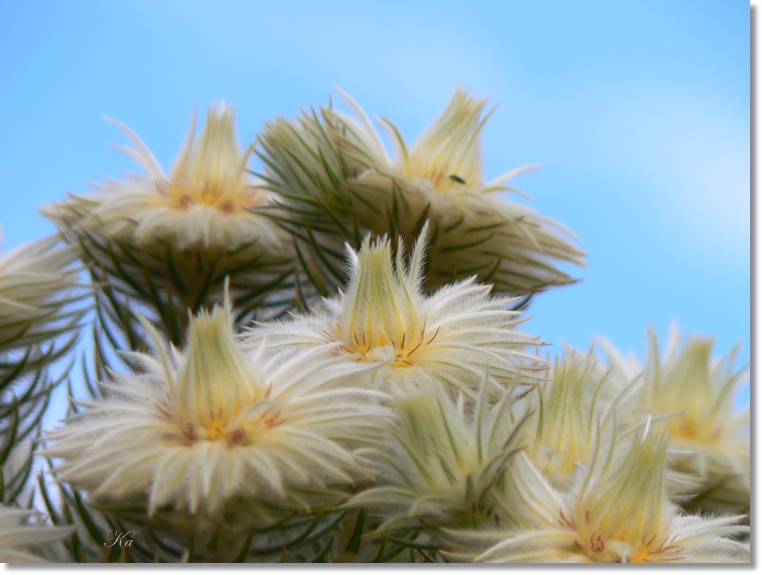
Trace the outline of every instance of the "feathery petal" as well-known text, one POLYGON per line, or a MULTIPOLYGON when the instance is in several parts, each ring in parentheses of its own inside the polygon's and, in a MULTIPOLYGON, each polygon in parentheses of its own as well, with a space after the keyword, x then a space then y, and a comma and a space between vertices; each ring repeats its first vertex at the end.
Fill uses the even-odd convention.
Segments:
POLYGON ((519 313, 504 309, 513 300, 489 297, 489 286, 476 284, 472 279, 445 286, 431 296, 424 295, 422 288, 426 228, 405 266, 401 248, 393 259, 390 242, 385 237, 372 242, 370 235, 366 237, 358 254, 348 248, 348 259, 351 265, 349 286, 334 299, 325 301, 325 311, 260 325, 249 333, 250 344, 255 346, 265 339, 276 349, 323 348, 326 354, 337 355, 362 363, 382 364, 382 369, 373 372, 374 384, 384 390, 407 385, 446 386, 454 393, 464 392, 473 399, 488 367, 490 392, 499 393, 506 384, 518 376, 530 382, 542 377, 543 361, 526 349, 540 345, 539 340, 515 329, 520 322, 519 313))

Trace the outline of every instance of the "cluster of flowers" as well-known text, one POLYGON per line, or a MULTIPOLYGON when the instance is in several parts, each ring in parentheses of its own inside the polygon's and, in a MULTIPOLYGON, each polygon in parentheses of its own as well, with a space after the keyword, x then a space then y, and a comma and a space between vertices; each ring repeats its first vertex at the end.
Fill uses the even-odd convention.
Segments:
MULTIPOLYGON (((733 393, 745 380, 729 358, 712 360, 712 340, 689 336, 682 347, 677 329, 663 359, 654 334, 645 367, 600 341, 607 358, 570 349, 552 362, 541 356, 542 340, 521 331, 523 307, 535 293, 574 281, 556 265, 584 262, 561 226, 495 193, 516 191, 507 184, 521 169, 485 184, 479 143, 486 103, 458 90, 440 119, 409 148, 393 124, 381 119, 396 150, 391 160, 371 120, 346 96, 355 117, 328 108, 269 123, 254 149, 263 161, 264 173, 252 176, 247 167, 251 152, 238 149, 231 107, 212 108, 200 139, 195 139, 195 119, 184 151, 167 175, 137 136, 125 127, 145 174, 105 183, 96 194, 76 196, 43 209, 92 274, 97 327, 94 337, 99 381, 89 399, 76 401, 64 425, 46 434, 43 454, 52 459, 54 475, 85 519, 67 548, 78 558, 106 557, 83 549, 88 535, 98 542, 98 525, 132 527, 137 547, 121 550, 127 559, 250 560, 566 562, 747 562, 750 458, 748 411, 734 413, 733 393), (104 351, 100 331, 113 347, 104 351)), ((21 542, 29 525, 10 531, 21 542)))

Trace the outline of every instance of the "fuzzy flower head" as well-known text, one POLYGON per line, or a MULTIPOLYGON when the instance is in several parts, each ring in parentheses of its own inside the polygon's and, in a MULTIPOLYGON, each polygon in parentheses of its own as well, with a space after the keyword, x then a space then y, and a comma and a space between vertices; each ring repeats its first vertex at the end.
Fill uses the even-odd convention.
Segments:
POLYGON ((195 246, 222 247, 232 250, 248 244, 255 240, 272 247, 280 244, 279 234, 269 220, 248 210, 268 203, 268 194, 252 189, 251 176, 247 168, 251 150, 241 152, 236 139, 234 109, 224 105, 210 108, 205 126, 199 138, 195 138, 196 116, 194 112, 188 139, 167 175, 154 156, 138 136, 124 124, 114 121, 127 135, 135 147, 119 146, 121 150, 135 159, 144 170, 145 174, 130 174, 126 181, 107 179, 105 183, 97 186, 99 193, 87 196, 73 195, 65 203, 46 207, 43 213, 56 220, 74 224, 77 229, 115 239, 133 241, 140 245, 148 245, 158 240, 169 240, 180 249, 195 246))
POLYGON ((527 347, 540 345, 539 340, 516 330, 519 313, 504 309, 512 300, 504 298, 490 298, 490 287, 477 284, 472 279, 445 286, 429 297, 423 293, 426 244, 425 227, 406 265, 403 256, 404 247, 400 238, 395 257, 388 239, 371 240, 370 236, 366 237, 358 254, 349 248, 350 280, 345 293, 324 302, 325 312, 262 325, 250 333, 254 342, 267 338, 276 347, 318 346, 355 362, 383 364, 383 369, 373 372, 376 384, 385 389, 408 385, 428 384, 448 387, 452 391, 465 393, 473 398, 484 376, 485 366, 491 371, 490 386, 504 384, 516 376, 538 379, 542 363, 537 356, 525 351, 527 347))
POLYGON ((665 492, 665 466, 668 441, 666 437, 651 433, 644 438, 636 434, 630 452, 618 466, 603 470, 598 476, 590 476, 578 495, 569 520, 571 527, 576 528, 579 538, 575 543, 579 550, 595 562, 634 562, 673 561, 680 558, 680 545, 670 545, 676 538, 669 531, 665 492))
POLYGON ((595 562, 704 562, 749 560, 745 550, 740 544, 723 536, 727 534, 740 535, 746 530, 742 527, 733 525, 739 517, 719 517, 712 519, 682 515, 669 501, 666 491, 666 460, 669 441, 666 434, 650 431, 647 423, 643 433, 635 433, 628 453, 620 458, 610 458, 602 466, 595 465, 579 489, 578 494, 570 500, 567 527, 576 534, 572 543, 583 559, 595 562))
POLYGON ((262 158, 266 168, 267 188, 281 194, 279 221, 296 236, 313 256, 305 267, 308 277, 320 276, 320 282, 330 282, 337 269, 330 256, 347 240, 356 248, 363 234, 402 236, 410 246, 427 219, 431 222, 431 245, 428 274, 422 285, 428 294, 446 283, 476 275, 478 280, 495 285, 495 291, 527 296, 551 286, 567 284, 574 280, 555 266, 559 261, 583 265, 583 253, 568 242, 569 231, 525 206, 500 197, 498 193, 517 191, 507 183, 524 169, 515 170, 485 184, 481 148, 481 131, 488 115, 484 115, 486 102, 458 88, 443 114, 411 145, 407 144, 396 127, 385 118, 378 121, 395 147, 390 156, 376 127, 358 104, 341 92, 354 114, 346 114, 329 107, 311 115, 304 114, 297 123, 279 119, 268 124, 260 140, 262 158))
MULTIPOLYGON (((749 408, 737 413, 733 405, 735 392, 745 381, 748 374, 734 369, 734 359, 737 348, 724 358, 712 359, 713 338, 688 336, 681 348, 678 326, 673 326, 666 352, 662 356, 655 332, 650 331, 648 357, 644 372, 637 362, 625 360, 608 344, 608 351, 619 372, 633 379, 639 376, 635 399, 638 410, 632 413, 634 417, 643 412, 666 418, 667 430, 671 443, 681 455, 670 462, 677 470, 694 474, 702 480, 707 497, 718 496, 720 500, 737 500, 738 505, 729 507, 741 512, 748 509, 750 482, 750 443, 749 408)), ((717 506, 711 504, 708 509, 720 509, 728 505, 722 504, 717 506)))
POLYGON ((655 334, 651 334, 650 356, 647 364, 644 386, 641 393, 641 406, 656 414, 675 413, 668 423, 668 432, 672 441, 677 447, 704 451, 704 457, 698 457, 696 463, 699 472, 730 470, 740 473, 748 472, 748 465, 742 462, 750 456, 748 435, 744 435, 748 425, 748 411, 736 414, 733 408, 734 393, 746 379, 744 372, 733 372, 733 355, 718 361, 713 361, 711 354, 713 343, 712 338, 689 337, 681 351, 676 348, 678 333, 673 331, 671 345, 665 358, 661 361, 655 334))
POLYGON ((490 491, 502 481, 509 460, 521 449, 518 431, 521 425, 512 415, 513 394, 507 391, 498 403, 490 405, 491 401, 483 384, 475 410, 466 409, 464 401, 454 402, 438 388, 423 388, 402 394, 396 398, 395 407, 400 419, 388 427, 392 442, 389 448, 367 452, 381 471, 377 485, 355 497, 350 503, 355 506, 365 506, 386 520, 380 530, 392 530, 419 525, 421 521, 435 527, 463 527, 499 524, 501 511, 497 508, 490 491))
POLYGON ((349 127, 348 137, 336 139, 349 150, 352 136, 365 146, 373 158, 373 166, 357 165, 362 170, 357 180, 363 184, 387 187, 393 182, 400 186, 410 198, 431 204, 432 213, 444 219, 434 221, 448 226, 465 215, 457 212, 470 208, 475 225, 479 215, 488 217, 490 210, 494 211, 498 204, 491 205, 485 194, 502 191, 513 191, 505 185, 512 177, 532 167, 515 170, 488 184, 484 180, 481 143, 481 131, 491 112, 483 114, 488 100, 475 98, 461 89, 457 89, 441 116, 419 136, 411 146, 406 143, 395 126, 385 118, 378 121, 389 136, 394 148, 393 158, 388 154, 374 126, 361 108, 347 95, 341 92, 359 119, 339 112, 331 112, 333 118, 341 124, 349 127))
POLYGON ((184 436, 203 441, 225 440, 229 443, 251 443, 262 431, 256 428, 274 427, 279 418, 278 409, 271 410, 270 417, 251 418, 243 419, 240 427, 234 424, 244 408, 258 405, 260 409, 268 402, 262 403, 270 394, 264 382, 254 371, 238 348, 232 334, 230 322, 226 319, 228 310, 223 311, 218 309, 211 314, 203 312, 191 320, 187 350, 188 359, 173 381, 174 388, 169 395, 175 400, 167 412, 176 422, 185 424, 184 436))
POLYGON ((108 179, 89 195, 72 194, 64 201, 44 207, 41 211, 58 226, 68 243, 79 248, 79 257, 89 265, 95 284, 108 284, 110 291, 100 299, 112 301, 114 309, 104 311, 125 321, 122 332, 140 332, 138 321, 127 313, 133 302, 140 302, 140 312, 155 321, 177 345, 180 341, 187 310, 195 311, 222 303, 224 277, 230 276, 232 296, 236 304, 247 301, 250 315, 261 309, 281 311, 272 299, 285 299, 283 306, 288 307, 289 294, 281 291, 291 271, 293 255, 288 236, 267 218, 256 211, 270 203, 271 194, 254 188, 248 165, 252 149, 242 151, 237 143, 233 107, 222 105, 209 109, 206 123, 197 138, 195 111, 187 141, 167 174, 152 153, 135 133, 122 123, 115 122, 125 133, 133 146, 117 146, 138 162, 144 173, 127 175, 123 180, 108 179))
POLYGON ((394 267, 390 244, 385 238, 372 244, 367 237, 360 255, 348 249, 353 273, 347 292, 342 298, 340 306, 333 306, 337 314, 334 322, 329 326, 332 339, 343 343, 342 351, 356 355, 360 361, 383 361, 390 360, 395 367, 411 366, 426 358, 427 348, 435 342, 439 334, 438 330, 427 329, 420 309, 423 302, 420 292, 421 269, 423 256, 422 249, 416 249, 414 260, 407 271, 402 263, 400 250, 394 267))
POLYGON ((570 488, 578 464, 589 465, 595 444, 604 439, 599 436, 600 421, 612 415, 615 388, 608 372, 597 360, 592 350, 585 356, 573 349, 568 349, 563 358, 555 360, 550 380, 535 387, 528 395, 525 408, 531 413, 530 422, 526 427, 536 431, 529 441, 527 453, 534 464, 555 488, 562 491, 570 488))
POLYGON ((473 560, 492 562, 561 562, 566 563, 743 562, 749 560, 748 548, 732 538, 748 532, 748 528, 736 525, 740 517, 708 517, 684 515, 669 501, 665 486, 666 462, 668 439, 664 433, 655 433, 646 426, 645 431, 638 430, 630 440, 626 449, 615 448, 616 440, 606 452, 597 452, 591 465, 578 479, 571 492, 563 494, 553 490, 533 467, 525 467, 521 484, 534 484, 534 488, 518 490, 511 486, 505 497, 513 498, 519 523, 502 532, 496 530, 452 533, 463 542, 471 541, 477 547, 485 545, 490 548, 473 560))
POLYGON ((90 492, 91 498, 109 502, 144 501, 152 513, 169 506, 190 512, 214 514, 234 499, 244 501, 238 508, 298 500, 299 488, 322 489, 327 483, 350 483, 362 474, 352 455, 352 448, 367 444, 384 421, 384 412, 373 406, 374 393, 340 388, 335 384, 367 366, 336 366, 336 361, 320 359, 307 352, 287 360, 267 358, 264 345, 253 358, 244 353, 231 325, 230 310, 228 306, 199 314, 191 321, 185 351, 166 350, 159 340, 156 355, 132 354, 144 367, 144 373, 118 377, 115 384, 102 384, 110 393, 103 400, 82 402, 88 407, 48 436, 53 442, 47 453, 64 459, 58 479, 90 492))
POLYGON ((233 109, 222 104, 218 109, 212 108, 208 112, 207 122, 199 139, 194 140, 195 126, 195 113, 186 145, 170 170, 165 189, 159 190, 172 199, 176 208, 188 209, 196 205, 211 207, 228 214, 242 212, 247 208, 258 206, 266 200, 263 193, 251 188, 250 176, 246 168, 251 152, 251 147, 244 152, 239 149, 236 138, 233 109))

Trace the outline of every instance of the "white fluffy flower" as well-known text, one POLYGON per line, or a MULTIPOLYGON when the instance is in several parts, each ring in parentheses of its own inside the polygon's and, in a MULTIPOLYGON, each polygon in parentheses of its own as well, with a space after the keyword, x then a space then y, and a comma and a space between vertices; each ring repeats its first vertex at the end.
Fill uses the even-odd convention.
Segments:
POLYGON ((409 147, 391 121, 379 120, 394 146, 396 154, 391 158, 372 122, 355 102, 342 93, 355 113, 354 117, 328 108, 299 118, 298 123, 280 119, 269 123, 260 139, 267 187, 281 195, 283 224, 311 250, 311 258, 303 268, 316 284, 335 282, 342 243, 349 242, 356 248, 367 231, 376 236, 402 236, 409 245, 417 237, 425 221, 430 219, 432 228, 430 263, 423 286, 428 294, 451 281, 476 275, 479 282, 492 283, 497 291, 518 295, 532 294, 554 285, 564 285, 574 280, 557 267, 557 262, 570 262, 583 266, 583 253, 567 240, 568 230, 523 205, 500 197, 500 192, 515 191, 508 182, 523 169, 514 170, 490 182, 484 182, 481 148, 481 130, 487 118, 483 114, 486 102, 457 89, 442 116, 409 147))
POLYGON ((241 151, 237 142, 232 107, 210 107, 206 123, 199 137, 195 137, 195 112, 187 142, 167 174, 133 130, 118 122, 135 147, 118 147, 139 162, 145 173, 128 175, 122 180, 108 179, 91 194, 72 194, 64 201, 44 207, 41 211, 58 226, 69 244, 78 248, 80 258, 89 264, 94 283, 105 288, 98 302, 126 334, 133 349, 139 348, 132 333, 140 329, 131 307, 138 301, 141 313, 155 321, 174 343, 180 343, 188 310, 196 311, 222 302, 224 277, 230 276, 230 295, 241 314, 260 317, 279 313, 292 299, 287 285, 292 272, 293 251, 289 237, 266 217, 256 211, 269 205, 271 194, 255 188, 248 166, 252 149, 241 151))
POLYGON ((672 446, 681 453, 679 457, 672 458, 670 463, 676 470, 693 474, 701 480, 701 487, 695 500, 687 507, 714 511, 726 509, 738 512, 748 512, 750 483, 750 413, 748 407, 739 412, 734 409, 734 395, 749 375, 743 370, 735 371, 734 359, 737 348, 724 358, 712 358, 713 339, 688 335, 681 348, 680 330, 674 324, 665 354, 660 353, 657 335, 651 330, 649 334, 649 349, 645 369, 634 358, 624 359, 607 341, 603 343, 617 372, 624 381, 637 379, 634 391, 632 416, 637 417, 639 412, 667 418, 667 430, 672 446))
POLYGON ((144 170, 145 174, 129 174, 126 180, 107 179, 105 183, 97 186, 99 193, 88 195, 73 195, 64 203, 47 207, 44 213, 56 220, 67 220, 73 213, 78 216, 75 226, 77 230, 144 245, 168 239, 179 249, 196 246, 217 247, 232 250, 257 242, 270 249, 280 249, 282 236, 268 219, 248 210, 266 204, 270 198, 266 192, 252 188, 252 177, 247 168, 251 149, 241 152, 236 139, 234 109, 223 105, 209 108, 207 122, 199 138, 195 139, 196 119, 194 112, 188 139, 167 175, 151 152, 136 134, 124 124, 114 121, 125 133, 135 147, 118 147, 136 160, 144 170))
POLYGON ((661 562, 707 563, 712 562, 749 562, 748 547, 732 538, 748 532, 748 528, 734 524, 741 518, 726 516, 708 517, 684 515, 669 501, 665 485, 667 437, 647 431, 638 431, 625 452, 615 453, 615 447, 597 452, 590 467, 578 475, 576 483, 569 493, 560 493, 553 489, 522 453, 515 458, 506 476, 505 498, 513 510, 513 522, 506 530, 456 531, 448 533, 463 546, 464 551, 453 555, 488 562, 640 563, 661 562))
POLYGON ((528 412, 529 420, 524 428, 528 435, 527 455, 552 485, 562 491, 569 489, 578 465, 589 465, 596 443, 604 440, 608 427, 604 421, 604 432, 600 432, 602 421, 614 417, 615 401, 619 389, 604 365, 599 363, 592 349, 586 356, 571 348, 566 350, 564 356, 554 362, 549 380, 539 384, 528 393, 524 409, 528 412))
MULTIPOLYGON (((230 310, 227 306, 192 318, 183 353, 155 342, 156 355, 132 354, 143 366, 145 372, 115 376, 114 384, 102 383, 107 394, 102 400, 82 402, 88 409, 70 417, 64 426, 47 435, 52 444, 46 453, 64 460, 56 470, 59 479, 88 492, 93 501, 119 502, 136 500, 146 503, 150 513, 170 507, 192 513, 216 514, 227 503, 237 511, 252 509, 259 522, 266 519, 262 506, 303 503, 298 490, 320 491, 328 483, 348 484, 365 475, 353 456, 354 447, 372 445, 386 413, 374 406, 377 393, 355 389, 342 381, 368 366, 339 364, 334 358, 318 358, 314 352, 299 354, 285 362, 268 356, 263 345, 254 357, 246 357, 231 326, 230 310)), ((154 339, 159 340, 156 332, 147 326, 154 339)))
POLYGON ((505 309, 514 299, 490 297, 490 286, 477 284, 473 278, 442 287, 432 296, 423 295, 425 247, 425 228, 406 266, 403 260, 401 244, 393 259, 390 242, 385 237, 374 242, 367 236, 358 255, 349 247, 350 279, 345 293, 324 302, 325 311, 261 325, 249 334, 254 345, 266 337, 275 348, 290 349, 302 347, 324 349, 326 354, 339 355, 357 362, 383 364, 383 368, 373 373, 375 383, 383 389, 419 384, 444 386, 474 397, 487 369, 499 387, 516 378, 537 379, 542 363, 537 356, 525 351, 528 347, 540 345, 540 340, 516 330, 519 313, 505 309))
POLYGON ((492 403, 483 386, 474 409, 469 409, 464 401, 453 402, 440 388, 422 388, 399 394, 395 402, 395 411, 400 418, 388 427, 392 441, 388 447, 368 451, 380 471, 376 486, 356 496, 349 504, 369 508, 386 521, 379 530, 392 532, 401 528, 420 527, 419 521, 435 528, 499 524, 503 511, 496 504, 491 491, 503 481, 509 459, 521 450, 519 430, 522 422, 516 419, 512 410, 515 396, 507 391, 498 403, 492 403))

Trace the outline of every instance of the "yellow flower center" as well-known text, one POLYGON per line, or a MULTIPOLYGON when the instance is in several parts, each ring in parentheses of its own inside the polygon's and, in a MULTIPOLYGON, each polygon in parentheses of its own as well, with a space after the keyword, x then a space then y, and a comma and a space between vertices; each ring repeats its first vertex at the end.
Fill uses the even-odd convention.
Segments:
MULTIPOLYGON (((671 562, 681 559, 682 547, 674 542, 679 535, 670 536, 657 533, 646 533, 634 540, 632 535, 626 527, 614 536, 605 536, 595 531, 590 523, 590 517, 587 513, 585 522, 579 522, 581 528, 577 530, 578 534, 574 541, 575 547, 594 562, 603 563, 638 563, 671 562)), ((572 521, 567 524, 576 529, 578 525, 572 521)))
MULTIPOLYGON (((403 265, 400 253, 393 263, 390 244, 386 237, 370 244, 370 238, 366 238, 354 264, 352 279, 346 294, 342 299, 340 313, 326 334, 329 340, 341 342, 343 352, 357 355, 357 361, 391 361, 393 366, 402 367, 413 365, 424 349, 436 340, 440 329, 427 329, 425 316, 420 312, 421 299, 417 269, 403 265)), ((418 257, 419 252, 414 252, 413 261, 418 257)))
POLYGON ((380 361, 391 359, 394 367, 412 366, 415 362, 415 355, 423 348, 429 345, 436 339, 439 332, 439 328, 432 333, 426 331, 425 324, 421 329, 403 330, 402 335, 398 340, 389 336, 383 329, 375 331, 369 333, 365 331, 361 333, 353 332, 349 338, 344 337, 339 326, 335 328, 339 339, 345 341, 341 349, 347 353, 358 355, 357 361, 380 361))
MULTIPOLYGON (((248 444, 265 431, 282 424, 286 420, 279 407, 272 405, 262 409, 260 414, 250 420, 241 422, 234 426, 228 425, 239 413, 240 409, 236 410, 230 418, 225 418, 220 409, 216 415, 209 409, 209 418, 204 418, 203 422, 185 422, 180 425, 181 432, 176 434, 170 433, 167 438, 174 439, 184 439, 191 442, 224 440, 231 444, 248 444)), ((177 423, 178 418, 172 414, 165 401, 158 405, 159 417, 177 423)))
POLYGON ((206 439, 215 440, 225 437, 225 429, 227 426, 227 421, 221 418, 221 408, 220 411, 216 417, 210 410, 210 420, 207 425, 201 425, 206 431, 206 439))
POLYGON ((459 175, 448 170, 447 167, 439 164, 426 164, 419 161, 407 176, 415 178, 421 178, 430 180, 436 193, 445 193, 455 187, 461 187, 466 186, 469 182, 459 175))
POLYGON ((155 183, 157 194, 170 198, 175 208, 188 209, 195 205, 217 208, 224 213, 231 213, 235 211, 263 204, 266 200, 264 192, 251 189, 251 178, 246 168, 251 149, 242 153, 237 143, 234 124, 234 111, 222 105, 219 109, 211 108, 203 132, 198 140, 194 140, 195 120, 192 124, 190 135, 184 149, 173 166, 167 181, 155 183))
MULTIPOLYGON (((168 371, 168 389, 164 399, 155 405, 158 416, 178 426, 178 432, 169 432, 170 438, 195 442, 225 440, 231 443, 249 442, 263 431, 280 424, 285 420, 277 403, 270 399, 272 385, 265 385, 248 361, 233 330, 230 303, 226 297, 224 307, 215 307, 212 312, 202 311, 191 319, 187 339, 186 360, 179 371, 173 375, 168 371)), ((167 366, 170 362, 166 357, 164 361, 167 366)))
POLYGON ((183 182, 179 185, 173 185, 168 182, 158 182, 156 186, 159 193, 164 196, 171 198, 177 208, 187 209, 195 205, 199 205, 216 208, 224 213, 230 213, 243 209, 254 207, 264 203, 264 197, 262 193, 256 190, 244 188, 230 190, 225 188, 218 182, 211 182, 204 181, 188 184, 183 182))

